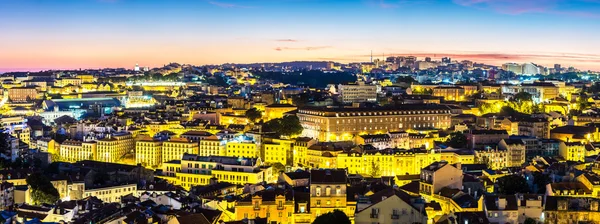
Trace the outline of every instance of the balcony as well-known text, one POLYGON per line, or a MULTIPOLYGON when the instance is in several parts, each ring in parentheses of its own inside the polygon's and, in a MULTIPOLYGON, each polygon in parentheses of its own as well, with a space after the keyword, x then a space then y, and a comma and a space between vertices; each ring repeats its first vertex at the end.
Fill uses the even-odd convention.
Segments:
POLYGON ((379 216, 379 214, 373 213, 371 213, 370 216, 370 218, 375 219, 377 219, 379 216))
POLYGON ((398 214, 392 214, 391 217, 391 219, 395 219, 393 220, 399 219, 400 215, 398 214))

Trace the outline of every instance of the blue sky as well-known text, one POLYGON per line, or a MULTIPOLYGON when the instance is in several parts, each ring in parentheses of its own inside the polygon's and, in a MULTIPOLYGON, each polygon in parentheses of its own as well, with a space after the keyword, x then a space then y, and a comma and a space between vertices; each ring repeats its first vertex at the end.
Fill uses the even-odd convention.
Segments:
POLYGON ((495 64, 506 62, 534 62, 549 66, 555 63, 586 69, 600 70, 600 0, 453 0, 445 1, 423 0, 348 0, 344 1, 322 0, 221 0, 215 1, 191 0, 0 0, 0 71, 70 68, 129 67, 136 63, 145 66, 158 66, 171 62, 198 64, 214 64, 230 62, 271 62, 299 60, 367 61, 371 49, 377 57, 384 55, 450 56, 456 59, 469 59, 495 64))

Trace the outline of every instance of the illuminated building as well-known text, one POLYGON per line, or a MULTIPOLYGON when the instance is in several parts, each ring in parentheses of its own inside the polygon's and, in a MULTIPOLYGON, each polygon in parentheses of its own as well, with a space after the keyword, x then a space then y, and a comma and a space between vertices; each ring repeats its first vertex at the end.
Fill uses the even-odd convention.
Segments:
POLYGON ((373 135, 357 135, 355 138, 355 143, 358 145, 364 145, 368 144, 378 149, 381 149, 392 148, 392 141, 391 137, 387 134, 375 134, 373 135))
POLYGON ((244 141, 240 142, 232 141, 226 143, 226 156, 237 157, 254 158, 258 158, 259 156, 260 151, 256 143, 251 141, 244 141))
POLYGON ((550 138, 559 140, 565 142, 595 142, 600 141, 600 134, 597 127, 594 125, 583 126, 565 125, 567 126, 558 127, 550 130, 550 138))
POLYGON ((351 140, 354 135, 385 133, 389 131, 397 131, 401 130, 425 128, 446 129, 451 125, 451 117, 450 110, 447 106, 430 104, 412 104, 410 105, 401 105, 397 107, 361 108, 310 108, 310 107, 299 109, 297 115, 304 130, 302 136, 314 138, 320 141, 332 141, 351 140))
POLYGON ((58 150, 60 146, 58 145, 54 139, 47 137, 43 138, 38 139, 36 145, 37 145, 37 149, 41 152, 47 152, 51 154, 58 154, 59 151, 58 150))
POLYGON ((238 124, 242 125, 246 125, 250 123, 249 119, 244 115, 241 114, 239 115, 231 113, 222 113, 224 114, 219 114, 219 124, 222 125, 238 124))
POLYGON ((475 157, 477 162, 482 164, 486 164, 490 169, 495 170, 500 170, 508 167, 508 154, 506 150, 495 148, 488 147, 483 149, 475 149, 475 157))
POLYGON ((102 139, 97 140, 97 151, 96 160, 104 162, 114 163, 120 161, 126 153, 133 153, 135 148, 134 139, 130 133, 114 133, 116 134, 107 135, 107 137, 102 139))
POLYGON ((261 218, 266 218, 268 223, 293 223, 294 218, 293 216, 295 205, 294 207, 293 192, 277 188, 272 188, 256 192, 257 193, 250 194, 239 201, 235 202, 235 220, 243 220, 261 218))
POLYGON ((280 139, 268 139, 262 142, 262 148, 263 152, 261 152, 261 156, 266 164, 280 163, 284 165, 292 165, 294 156, 293 152, 294 140, 280 139))
POLYGON ((10 88, 8 91, 8 98, 10 101, 17 102, 25 102, 37 99, 38 92, 36 88, 32 87, 13 87, 15 88, 10 88))
POLYGON ((374 102, 377 100, 378 86, 376 85, 370 85, 363 82, 359 82, 355 84, 339 84, 337 90, 340 96, 342 102, 346 103, 365 102, 374 102))
POLYGON ((201 140, 200 139, 199 146, 199 151, 198 155, 203 156, 226 156, 226 152, 225 145, 224 141, 221 141, 217 136, 213 135, 212 135, 208 137, 201 140))
POLYGON ((4 130, 4 131, 17 138, 21 141, 27 144, 30 144, 31 138, 30 127, 27 126, 27 119, 23 117, 19 116, 16 116, 12 117, 4 117, 0 118, 0 125, 4 130))
POLYGON ((219 182, 225 182, 242 185, 247 184, 258 184, 264 181, 269 182, 273 182, 272 172, 272 168, 262 166, 262 161, 258 158, 244 158, 224 156, 212 156, 206 157, 189 154, 184 154, 181 160, 177 160, 163 163, 163 172, 164 176, 158 176, 190 190, 191 186, 202 185, 209 185, 211 178, 215 178, 219 182))
POLYGON ((192 142, 184 138, 172 138, 162 143, 162 162, 165 162, 173 160, 180 160, 183 155, 187 153, 197 155, 198 153, 198 142, 192 142))
POLYGON ((519 64, 515 63, 506 63, 502 65, 502 68, 503 70, 512 72, 518 75, 523 74, 523 66, 519 64))
POLYGON ((525 75, 536 75, 541 73, 540 70, 537 65, 530 63, 524 63, 522 66, 522 74, 525 75))
POLYGON ((525 163, 526 151, 524 142, 520 139, 502 139, 498 144, 498 148, 499 148, 506 151, 507 153, 507 165, 510 167, 520 167, 525 163))
POLYGON ((188 131, 180 135, 180 137, 185 138, 191 141, 196 142, 200 142, 201 140, 209 138, 213 136, 214 135, 210 133, 205 131, 199 131, 191 130, 193 131, 188 131))
POLYGON ((157 167, 161 165, 163 160, 162 159, 162 142, 158 140, 152 138, 148 136, 145 136, 140 139, 136 141, 135 156, 135 160, 136 164, 142 164, 142 166, 151 167, 157 167))
POLYGON ((96 197, 101 200, 105 203, 121 203, 121 198, 127 195, 133 194, 137 194, 137 184, 128 184, 126 185, 121 185, 104 187, 88 189, 85 190, 84 197, 96 197))
POLYGON ((372 152, 359 153, 355 152, 340 153, 335 157, 336 161, 335 166, 330 168, 347 168, 349 174, 360 174, 368 176, 375 174, 379 176, 392 176, 410 174, 418 174, 422 168, 434 162, 441 160, 441 154, 433 151, 411 150, 386 149, 372 152))
POLYGON ((73 140, 67 140, 60 144, 59 152, 60 160, 69 162, 73 162, 85 160, 95 160, 97 155, 97 146, 96 142, 85 142, 73 140))
POLYGON ((357 204, 356 213, 354 219, 354 223, 424 223, 428 223, 427 218, 426 210, 413 203, 417 197, 410 195, 401 190, 389 188, 381 190, 371 195, 362 197, 357 204))
POLYGON ((508 138, 508 134, 506 130, 471 130, 469 133, 465 134, 467 138, 469 148, 482 148, 488 145, 493 145, 497 144, 500 140, 508 138))
POLYGON ((554 98, 559 97, 559 87, 555 86, 553 83, 547 82, 534 82, 536 83, 528 84, 520 84, 522 85, 516 88, 520 89, 520 91, 525 92, 526 92, 532 95, 532 98, 535 103, 546 102, 547 102, 554 98))
POLYGON ((324 170, 311 170, 310 179, 310 210, 313 220, 320 215, 339 210, 346 213, 350 217, 354 217, 354 211, 348 211, 346 202, 347 202, 346 196, 347 176, 345 170, 333 169, 328 169, 324 170))
POLYGON ((265 107, 264 118, 262 118, 266 121, 283 117, 285 113, 292 111, 297 109, 297 107, 289 104, 272 104, 265 107))
POLYGON ((600 220, 600 199, 594 198, 579 198, 575 197, 553 196, 546 196, 544 207, 544 212, 543 217, 545 222, 552 223, 588 223, 600 220))
POLYGON ((300 164, 307 164, 307 154, 308 148, 315 144, 316 142, 314 139, 305 137, 299 137, 295 139, 293 147, 293 166, 296 166, 300 164))
POLYGON ((559 155, 563 158, 568 161, 579 161, 583 162, 585 160, 586 154, 586 145, 585 143, 577 142, 561 142, 559 146, 559 155))
POLYGON ((92 75, 88 74, 80 74, 76 76, 77 78, 81 79, 81 82, 84 83, 91 83, 95 82, 96 78, 92 75))
POLYGON ((396 131, 394 132, 390 132, 388 133, 391 138, 392 142, 392 147, 402 149, 409 149, 410 147, 410 140, 409 133, 408 133, 404 131, 396 131))
POLYGON ((462 87, 454 86, 439 86, 434 88, 433 89, 433 96, 442 97, 443 97, 444 100, 449 101, 462 101, 466 100, 465 97, 465 91, 462 87))
POLYGON ((421 194, 427 195, 431 195, 438 194, 442 188, 458 189, 462 189, 463 185, 462 181, 463 173, 461 168, 461 164, 449 164, 446 162, 434 162, 421 170, 420 189, 421 194))
POLYGON ((78 78, 70 77, 62 77, 55 80, 55 86, 63 87, 66 86, 78 86, 82 84, 82 79, 78 78))

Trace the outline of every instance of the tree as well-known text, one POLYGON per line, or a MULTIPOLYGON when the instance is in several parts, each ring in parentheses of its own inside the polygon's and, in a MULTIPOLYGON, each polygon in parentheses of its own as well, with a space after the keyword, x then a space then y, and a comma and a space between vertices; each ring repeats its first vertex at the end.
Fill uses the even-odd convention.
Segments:
POLYGON ((532 101, 532 95, 530 93, 524 92, 520 92, 516 94, 515 94, 513 98, 513 100, 520 102, 527 101, 532 101))
POLYGON ((303 129, 297 116, 285 116, 282 118, 273 119, 263 124, 263 131, 271 131, 283 136, 291 136, 298 135, 302 133, 303 129))
POLYGON ((459 132, 454 132, 450 134, 447 142, 446 143, 450 146, 454 148, 463 148, 467 146, 467 139, 465 135, 463 133, 459 132))
POLYGON ((26 179, 26 181, 31 190, 31 198, 34 204, 38 205, 41 204, 53 204, 59 200, 59 191, 55 188, 47 177, 41 173, 31 173, 26 179))
POLYGON ((370 173, 372 177, 380 177, 381 173, 381 169, 380 168, 379 163, 378 163, 374 161, 372 161, 371 164, 370 171, 371 171, 370 173))
POLYGON ((10 136, 7 132, 6 134, 3 129, 0 129, 0 153, 5 154, 10 154, 11 149, 10 148, 9 139, 10 141, 10 136))
POLYGON ((273 172, 274 175, 279 175, 279 173, 283 171, 284 173, 285 171, 285 166, 281 163, 278 162, 276 163, 271 164, 271 165, 273 172))
POLYGON ((498 178, 497 182, 498 186, 498 193, 508 195, 510 195, 518 193, 529 193, 529 187, 524 178, 518 175, 510 175, 499 178, 498 178))
POLYGON ((255 122, 262 117, 262 112, 255 108, 251 108, 245 112, 245 117, 247 118, 253 123, 255 122))
POLYGON ((523 224, 537 224, 537 221, 536 220, 531 218, 527 218, 524 222, 523 224))
POLYGON ((312 223, 313 224, 350 224, 351 222, 347 215, 343 212, 337 209, 332 212, 326 213, 322 215, 317 217, 312 223))

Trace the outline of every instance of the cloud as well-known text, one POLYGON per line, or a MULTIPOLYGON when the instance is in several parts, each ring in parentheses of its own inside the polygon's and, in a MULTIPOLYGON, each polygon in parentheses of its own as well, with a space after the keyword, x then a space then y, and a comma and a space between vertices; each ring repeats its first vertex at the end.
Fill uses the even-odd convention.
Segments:
POLYGON ((219 7, 226 8, 255 8, 251 6, 240 5, 231 3, 230 3, 215 1, 208 1, 208 3, 219 7))
POLYGON ((277 39, 274 41, 279 42, 299 42, 299 40, 293 39, 277 39))
MULTIPOLYGON (((565 3, 569 2, 566 0, 453 0, 454 3, 465 7, 470 7, 482 10, 491 10, 502 14, 517 15, 531 13, 538 13, 578 17, 593 18, 600 18, 600 14, 592 12, 564 10, 565 3)), ((585 2, 588 4, 598 4, 600 1, 594 0, 577 0, 585 2)))
POLYGON ((273 50, 280 51, 287 51, 291 50, 302 51, 304 50, 305 51, 319 50, 332 48, 332 46, 311 46, 307 47, 277 47, 273 50))

